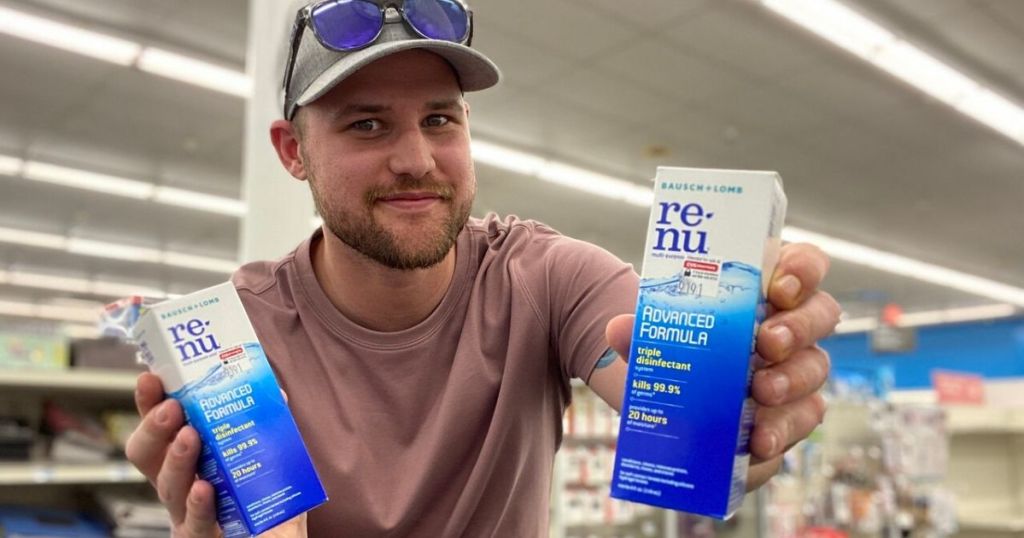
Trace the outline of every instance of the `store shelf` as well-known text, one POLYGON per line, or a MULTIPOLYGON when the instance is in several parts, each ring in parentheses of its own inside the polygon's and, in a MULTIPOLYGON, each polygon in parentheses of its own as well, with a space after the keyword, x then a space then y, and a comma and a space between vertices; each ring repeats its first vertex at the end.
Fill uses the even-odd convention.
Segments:
POLYGON ((1015 533, 1024 532, 1024 517, 1013 516, 1006 513, 996 513, 980 511, 976 512, 966 512, 961 511, 957 517, 957 521, 962 530, 966 530, 1015 533))
POLYGON ((127 461, 115 461, 99 463, 62 463, 46 462, 0 463, 0 486, 9 486, 39 484, 85 484, 108 483, 142 483, 147 479, 127 461))
POLYGON ((956 435, 977 434, 1013 434, 1024 433, 1024 410, 1005 408, 952 406, 947 408, 948 421, 947 426, 949 432, 956 435))
POLYGON ((0 387, 5 388, 30 389, 45 389, 84 392, 119 393, 129 395, 134 392, 138 372, 122 370, 84 369, 54 370, 22 370, 0 369, 0 387))

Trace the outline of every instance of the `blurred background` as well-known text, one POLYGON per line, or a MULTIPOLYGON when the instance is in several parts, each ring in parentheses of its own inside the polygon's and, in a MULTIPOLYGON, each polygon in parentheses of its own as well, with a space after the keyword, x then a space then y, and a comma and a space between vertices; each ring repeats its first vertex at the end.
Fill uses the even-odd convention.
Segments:
MULTIPOLYGON (((490 56, 505 73, 500 87, 469 96, 479 188, 474 214, 509 213, 546 222, 565 234, 596 243, 639 268, 649 206, 642 198, 658 165, 777 170, 790 198, 785 240, 815 242, 834 258, 825 288, 842 303, 845 322, 824 346, 833 354, 832 413, 816 436, 790 454, 784 474, 749 500, 737 519, 725 525, 608 502, 606 492, 616 419, 581 390, 568 414, 553 498, 551 535, 564 536, 1001 536, 1024 535, 1024 413, 1024 319, 1024 1, 996 0, 475 0, 475 46, 490 56)), ((133 362, 130 348, 97 338, 96 314, 103 304, 133 293, 164 299, 224 281, 242 260, 283 255, 317 225, 307 194, 277 166, 266 136, 285 52, 280 49, 294 13, 269 0, 0 0, 0 457, 0 521, 14 521, 32 506, 56 509, 71 522, 82 512, 130 527, 160 526, 161 512, 147 503, 143 479, 116 456, 132 423, 133 362), (125 522, 124 509, 149 519, 125 522)))

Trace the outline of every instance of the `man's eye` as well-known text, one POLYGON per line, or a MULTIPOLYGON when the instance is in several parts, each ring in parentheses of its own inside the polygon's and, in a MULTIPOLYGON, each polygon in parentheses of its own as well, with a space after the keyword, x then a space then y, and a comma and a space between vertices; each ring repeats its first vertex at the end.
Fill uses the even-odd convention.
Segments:
POLYGON ((439 115, 433 115, 428 117, 424 120, 424 124, 429 127, 440 127, 448 124, 450 120, 447 116, 439 115))
POLYGON ((367 119, 354 122, 350 126, 351 129, 359 131, 371 132, 379 129, 381 127, 379 120, 367 119))

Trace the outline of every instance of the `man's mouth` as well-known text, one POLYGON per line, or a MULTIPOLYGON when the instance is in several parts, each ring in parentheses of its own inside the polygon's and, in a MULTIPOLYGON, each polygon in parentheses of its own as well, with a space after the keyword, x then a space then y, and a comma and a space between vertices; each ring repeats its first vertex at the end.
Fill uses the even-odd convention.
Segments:
POLYGON ((406 192, 390 194, 380 198, 381 201, 389 202, 396 201, 415 201, 429 199, 444 199, 441 195, 433 192, 419 191, 414 192, 406 192))
POLYGON ((446 197, 434 192, 424 191, 412 191, 389 194, 378 198, 378 201, 391 208, 403 210, 419 210, 428 208, 436 203, 445 201, 446 197))

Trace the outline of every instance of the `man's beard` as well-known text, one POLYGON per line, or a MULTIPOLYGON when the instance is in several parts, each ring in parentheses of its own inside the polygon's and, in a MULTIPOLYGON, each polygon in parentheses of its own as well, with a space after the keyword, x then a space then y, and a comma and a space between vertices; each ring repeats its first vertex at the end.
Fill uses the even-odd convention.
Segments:
POLYGON ((323 219, 325 227, 345 244, 374 261, 391 269, 408 270, 429 268, 443 261, 457 241, 457 237, 468 220, 471 210, 471 202, 456 205, 453 188, 427 180, 419 180, 406 177, 399 179, 392 189, 372 189, 362 197, 366 218, 354 218, 345 211, 329 206, 326 198, 318 190, 318 182, 311 176, 309 181, 316 209, 323 219), (438 233, 425 239, 419 244, 410 244, 409 240, 397 237, 379 223, 372 210, 378 201, 392 192, 415 191, 436 193, 449 208, 438 233))

